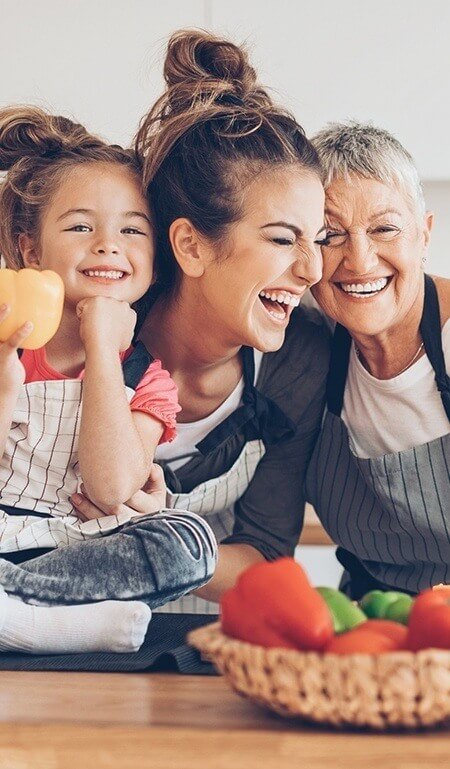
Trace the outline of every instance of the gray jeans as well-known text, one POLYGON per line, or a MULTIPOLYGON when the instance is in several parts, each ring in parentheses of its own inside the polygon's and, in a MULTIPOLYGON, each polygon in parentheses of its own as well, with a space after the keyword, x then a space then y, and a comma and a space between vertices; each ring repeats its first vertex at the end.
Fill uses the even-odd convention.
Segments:
POLYGON ((42 556, 16 565, 0 558, 0 583, 6 591, 30 603, 45 605, 57 605, 95 602, 108 599, 129 600, 142 600, 152 608, 159 607, 207 583, 213 575, 217 560, 217 544, 212 530, 203 518, 189 511, 165 510, 150 516, 141 516, 125 525, 120 531, 99 539, 80 542, 56 549, 42 556))

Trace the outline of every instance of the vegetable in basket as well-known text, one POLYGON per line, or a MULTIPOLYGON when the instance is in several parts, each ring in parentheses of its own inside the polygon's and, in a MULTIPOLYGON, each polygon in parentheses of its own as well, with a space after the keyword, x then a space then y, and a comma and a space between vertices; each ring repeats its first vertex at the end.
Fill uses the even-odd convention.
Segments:
POLYGON ((423 591, 415 599, 408 623, 408 634, 406 646, 409 650, 414 651, 429 648, 445 649, 450 650, 450 586, 440 586, 423 591))
POLYGON ((223 632, 229 636, 245 641, 267 647, 281 647, 300 650, 321 650, 333 636, 333 621, 327 605, 322 596, 311 585, 302 567, 291 558, 283 558, 275 561, 254 564, 240 576, 235 586, 223 595, 221 603, 221 621, 223 632))
POLYGON ((322 596, 327 604, 333 618, 334 632, 339 634, 349 630, 367 621, 367 617, 361 609, 343 593, 335 588, 327 587, 318 587, 317 590, 322 596))
POLYGON ((414 599, 407 593, 392 591, 373 590, 366 594, 360 601, 360 607, 369 618, 389 619, 407 625, 408 619, 414 599))

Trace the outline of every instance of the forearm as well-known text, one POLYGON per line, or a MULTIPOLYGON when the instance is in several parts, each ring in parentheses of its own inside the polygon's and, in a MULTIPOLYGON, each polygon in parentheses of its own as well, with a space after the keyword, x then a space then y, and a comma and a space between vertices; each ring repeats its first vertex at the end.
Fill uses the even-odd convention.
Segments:
POLYGON ((11 427, 13 414, 17 401, 18 394, 15 391, 10 393, 0 393, 0 458, 2 457, 5 450, 7 440, 11 427))
POLYGON ((218 561, 214 575, 208 584, 199 589, 194 591, 195 595, 210 601, 219 602, 222 595, 225 591, 234 586, 237 579, 242 572, 254 563, 261 562, 265 560, 263 555, 252 546, 244 544, 219 545, 219 554, 218 561))
POLYGON ((89 497, 95 502, 110 506, 121 504, 130 497, 147 481, 153 456, 150 447, 144 447, 138 431, 135 425, 126 396, 119 354, 97 349, 87 352, 85 373, 83 385, 83 402, 79 442, 79 462, 81 475, 89 497))

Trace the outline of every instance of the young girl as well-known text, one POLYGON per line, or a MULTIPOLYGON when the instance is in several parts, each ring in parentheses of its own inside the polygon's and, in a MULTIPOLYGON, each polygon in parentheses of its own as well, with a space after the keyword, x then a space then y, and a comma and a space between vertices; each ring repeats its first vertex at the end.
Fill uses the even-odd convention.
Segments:
MULTIPOLYGON (((61 276, 66 291, 60 328, 44 348, 16 353, 33 329, 27 322, 0 346, 0 553, 27 552, 8 556, 16 562, 32 556, 34 548, 52 548, 112 532, 131 518, 131 514, 111 515, 82 524, 74 513, 70 498, 82 484, 92 499, 112 510, 136 493, 148 479, 157 443, 173 439, 177 406, 176 388, 168 373, 151 357, 142 344, 131 346, 137 314, 129 307, 144 295, 152 281, 153 241, 149 209, 141 188, 140 169, 132 155, 115 146, 108 146, 65 118, 53 117, 37 109, 11 107, 0 111, 0 169, 8 171, 0 193, 0 248, 8 268, 52 269, 61 276)), ((0 322, 7 317, 10 307, 0 305, 0 322)))

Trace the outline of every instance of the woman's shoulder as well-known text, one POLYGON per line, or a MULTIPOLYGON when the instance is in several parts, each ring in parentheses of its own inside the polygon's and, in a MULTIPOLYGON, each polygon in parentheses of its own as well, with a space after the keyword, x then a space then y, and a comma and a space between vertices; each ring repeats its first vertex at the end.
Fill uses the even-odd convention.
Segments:
POLYGON ((440 308, 441 320, 441 324, 443 327, 450 317, 450 279, 439 276, 432 276, 435 283, 438 295, 440 308))

